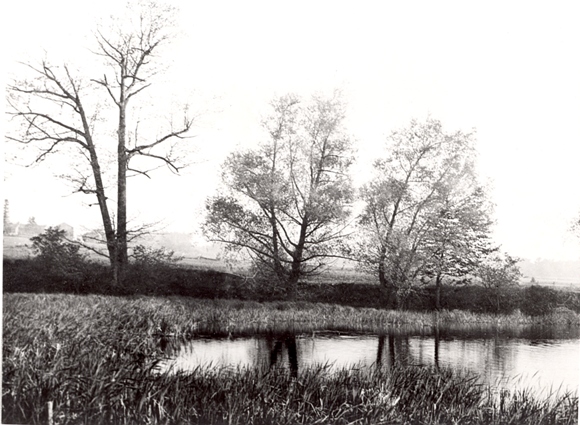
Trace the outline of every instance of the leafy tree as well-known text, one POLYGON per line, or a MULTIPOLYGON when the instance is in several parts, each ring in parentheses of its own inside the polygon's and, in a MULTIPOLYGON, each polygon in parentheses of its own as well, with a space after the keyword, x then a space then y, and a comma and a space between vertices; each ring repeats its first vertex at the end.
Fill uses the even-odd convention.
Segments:
POLYGON ((348 171, 352 162, 351 141, 343 130, 344 106, 336 93, 331 99, 315 96, 307 101, 290 94, 276 99, 271 103, 272 113, 263 123, 268 139, 257 148, 233 153, 224 163, 222 176, 225 191, 207 200, 207 218, 204 226, 206 234, 215 241, 223 242, 230 251, 247 253, 262 276, 268 276, 285 288, 288 297, 295 296, 298 279, 319 272, 327 259, 338 255, 336 247, 344 236, 345 221, 349 214, 349 205, 354 196, 348 171))
POLYGON ((129 108, 135 98, 151 85, 156 68, 152 65, 161 46, 168 41, 171 24, 171 10, 149 2, 136 11, 129 9, 128 16, 114 22, 110 30, 100 28, 97 32, 95 54, 105 66, 103 74, 91 77, 77 76, 68 65, 56 66, 44 60, 38 66, 27 65, 34 77, 9 84, 11 115, 23 125, 18 133, 7 137, 11 140, 38 147, 37 163, 53 153, 60 152, 65 156, 73 155, 86 165, 77 167, 74 175, 68 176, 78 192, 95 196, 99 207, 106 239, 107 253, 117 283, 121 282, 128 262, 127 193, 127 173, 149 176, 150 167, 145 160, 154 160, 176 172, 181 168, 172 143, 185 136, 193 122, 186 116, 181 124, 172 123, 165 129, 154 129, 148 132, 138 131, 140 122, 134 109, 129 108), (116 227, 113 221, 109 203, 111 196, 106 187, 101 159, 105 155, 109 134, 115 133, 116 149, 114 155, 116 162, 116 227), (110 116, 117 116, 113 132, 109 129, 110 116), (141 163, 135 164, 135 158, 141 158, 141 163))
POLYGON ((496 312, 498 313, 502 311, 502 305, 505 303, 507 295, 506 289, 517 286, 520 278, 522 274, 518 266, 519 259, 512 257, 507 254, 501 255, 494 253, 479 264, 475 274, 480 281, 482 286, 486 288, 489 300, 493 305, 496 312))
MULTIPOLYGON (((456 282, 469 281, 483 260, 497 249, 491 245, 489 236, 491 223, 489 213, 490 207, 482 187, 465 187, 466 180, 462 180, 461 185, 457 182, 448 188, 449 192, 442 194, 440 205, 433 210, 433 214, 427 218, 426 234, 424 240, 424 245, 421 249, 423 255, 422 276, 428 278, 435 283, 435 309, 441 309, 441 289, 444 278, 448 278, 456 282)), ((467 178, 463 174, 462 179, 467 178)))
MULTIPOLYGON (((429 118, 424 122, 412 121, 408 127, 393 132, 388 139, 388 154, 374 163, 374 178, 360 190, 364 208, 359 220, 359 237, 351 249, 360 262, 363 268, 376 274, 381 284, 386 288, 387 305, 396 305, 412 293, 417 285, 435 280, 438 293, 444 276, 463 277, 477 264, 477 259, 490 250, 487 240, 490 222, 489 217, 489 206, 485 197, 485 190, 478 182, 474 169, 475 151, 473 145, 473 134, 460 132, 446 133, 439 121, 429 118)), ((439 308, 439 294, 435 300, 439 308)))

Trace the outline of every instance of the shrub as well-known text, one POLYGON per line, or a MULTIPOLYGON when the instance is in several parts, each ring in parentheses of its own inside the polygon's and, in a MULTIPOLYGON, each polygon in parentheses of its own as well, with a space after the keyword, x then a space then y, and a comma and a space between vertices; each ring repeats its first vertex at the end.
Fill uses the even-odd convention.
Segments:
POLYGON ((84 255, 80 253, 80 246, 69 242, 65 236, 65 231, 58 228, 49 227, 45 232, 30 239, 33 242, 32 247, 33 253, 36 254, 35 261, 39 264, 43 266, 48 274, 54 274, 65 277, 70 275, 75 276, 82 268, 82 263, 87 259, 84 255))
POLYGON ((87 260, 86 255, 80 252, 80 245, 70 242, 65 235, 65 231, 58 228, 49 227, 44 233, 31 238, 32 244, 32 250, 35 256, 27 265, 30 283, 42 286, 47 291, 60 291, 85 292, 97 281, 94 277, 95 265, 87 260))
POLYGON ((573 311, 565 307, 556 307, 550 314, 547 318, 548 322, 555 324, 576 325, 580 324, 580 316, 573 311))
POLYGON ((174 265, 182 258, 175 255, 174 251, 168 250, 163 247, 159 248, 153 248, 142 245, 138 245, 133 248, 131 256, 132 262, 128 268, 123 291, 130 293, 136 292, 155 293, 163 293, 167 283, 175 279, 174 265))
POLYGON ((534 316, 539 316, 549 314, 558 304, 559 295, 557 291, 550 288, 534 285, 532 285, 524 290, 523 303, 522 301, 521 309, 522 313, 534 316))

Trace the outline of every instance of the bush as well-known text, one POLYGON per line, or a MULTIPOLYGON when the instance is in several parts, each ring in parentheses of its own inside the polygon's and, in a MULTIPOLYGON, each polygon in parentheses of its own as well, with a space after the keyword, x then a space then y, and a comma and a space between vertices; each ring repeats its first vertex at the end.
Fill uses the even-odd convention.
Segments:
POLYGON ((521 309, 522 313, 533 316, 541 316, 549 313, 558 305, 559 299, 559 295, 557 291, 550 288, 534 285, 532 285, 524 290, 523 303, 522 301, 521 309))
POLYGON ((36 288, 41 287, 48 292, 73 292, 78 293, 101 292, 103 285, 103 279, 106 274, 103 266, 88 261, 87 256, 80 252, 81 246, 67 240, 65 231, 58 228, 49 227, 44 233, 31 238, 32 244, 32 250, 35 255, 27 264, 21 263, 26 268, 27 282, 21 281, 25 276, 19 276, 19 282, 11 282, 21 286, 25 283, 36 288))
POLYGON ((127 270, 122 290, 127 293, 142 292, 154 294, 163 292, 167 282, 172 280, 173 274, 173 265, 182 259, 175 255, 174 251, 163 248, 153 248, 142 245, 138 245, 133 248, 131 256, 132 260, 127 270))
POLYGON ((82 265, 85 261, 87 257, 80 253, 80 246, 69 242, 65 236, 65 231, 58 228, 49 227, 45 232, 30 239, 33 242, 32 249, 35 255, 35 262, 45 269, 47 274, 62 277, 69 277, 74 279, 82 269, 82 265))

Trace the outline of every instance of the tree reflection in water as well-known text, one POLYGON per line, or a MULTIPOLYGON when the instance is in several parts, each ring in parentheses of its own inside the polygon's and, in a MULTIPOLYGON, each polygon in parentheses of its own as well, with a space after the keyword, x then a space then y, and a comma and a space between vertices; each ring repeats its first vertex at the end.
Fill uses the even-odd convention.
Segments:
POLYGON ((292 377, 297 377, 298 371, 298 357, 297 350, 296 335, 292 333, 286 333, 279 336, 268 336, 266 340, 270 355, 270 368, 274 367, 278 361, 278 359, 282 357, 283 349, 285 346, 288 354, 289 366, 292 377))
POLYGON ((398 365, 406 365, 410 363, 410 341, 409 336, 404 335, 384 334, 380 334, 378 337, 378 346, 376 360, 376 366, 379 368, 387 366, 392 368, 398 365))
POLYGON ((449 368, 461 371, 474 371, 485 382, 495 385, 499 380, 510 388, 534 386, 539 389, 551 387, 576 388, 578 381, 577 374, 571 373, 571 365, 576 364, 580 351, 578 330, 559 333, 552 331, 529 329, 525 331, 518 329, 512 332, 503 332, 493 329, 468 329, 464 333, 434 324, 423 334, 418 335, 397 330, 376 335, 315 334, 288 333, 228 338, 202 338, 190 341, 183 346, 169 338, 160 338, 159 347, 166 352, 167 360, 160 363, 159 370, 193 370, 198 367, 218 366, 230 368, 247 367, 251 368, 262 367, 267 369, 284 368, 295 377, 301 372, 311 367, 326 366, 328 371, 339 370, 343 368, 391 368, 397 365, 404 366, 412 365, 439 368, 449 368))

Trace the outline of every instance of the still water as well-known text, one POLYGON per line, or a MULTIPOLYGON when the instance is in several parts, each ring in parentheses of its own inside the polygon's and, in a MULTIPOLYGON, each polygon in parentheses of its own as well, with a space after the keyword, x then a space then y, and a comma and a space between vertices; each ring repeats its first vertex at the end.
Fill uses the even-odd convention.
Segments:
POLYGON ((574 327, 562 329, 522 327, 508 330, 447 330, 431 329, 427 332, 406 332, 399 330, 379 335, 349 335, 333 333, 286 334, 217 339, 206 337, 192 340, 176 351, 172 357, 160 365, 161 371, 186 371, 201 367, 216 366, 230 368, 284 367, 295 374, 311 366, 326 365, 331 370, 339 368, 364 368, 389 367, 396 364, 443 367, 476 373, 484 383, 513 390, 529 388, 539 395, 557 391, 577 391, 580 384, 580 331, 574 327))

